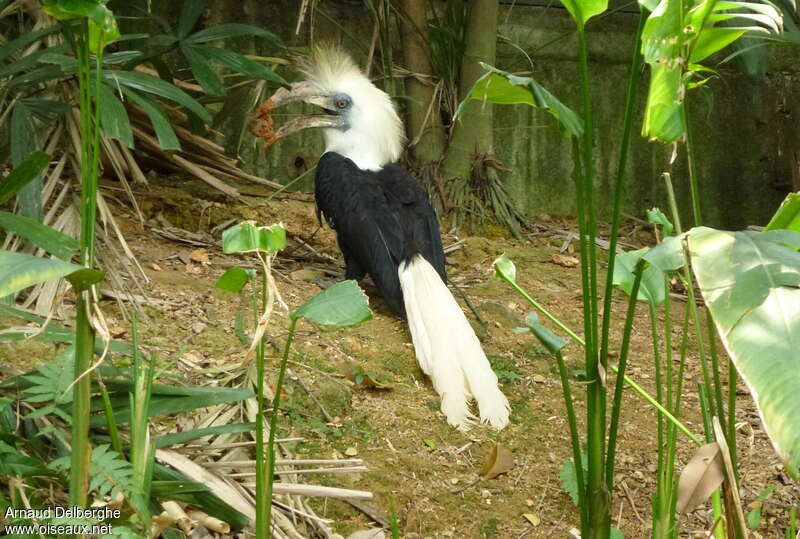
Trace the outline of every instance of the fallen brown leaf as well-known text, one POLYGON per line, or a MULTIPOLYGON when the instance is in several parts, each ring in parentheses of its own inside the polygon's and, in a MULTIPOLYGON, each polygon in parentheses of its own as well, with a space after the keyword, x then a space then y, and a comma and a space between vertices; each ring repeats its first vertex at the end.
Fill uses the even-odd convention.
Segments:
POLYGON ((513 454, 502 445, 498 444, 491 448, 487 455, 480 472, 481 476, 486 479, 491 479, 509 471, 514 467, 514 461, 513 454))
POLYGON ((676 511, 680 513, 691 511, 699 505, 705 502, 710 496, 722 483, 725 477, 724 466, 720 446, 715 442, 700 447, 685 467, 680 476, 678 488, 676 511))

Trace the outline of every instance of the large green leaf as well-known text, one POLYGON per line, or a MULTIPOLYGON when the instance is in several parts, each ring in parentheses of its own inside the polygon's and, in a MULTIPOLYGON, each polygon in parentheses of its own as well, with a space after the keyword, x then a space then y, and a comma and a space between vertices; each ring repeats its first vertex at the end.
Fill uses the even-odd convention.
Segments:
POLYGON ((792 477, 798 478, 800 470, 800 336, 800 253, 785 245, 800 246, 800 233, 782 230, 761 233, 753 232, 730 232, 701 227, 687 233, 692 266, 703 297, 712 315, 721 340, 740 374, 750 389, 770 439, 792 477))
POLYGON ((183 0, 182 7, 178 20, 177 34, 181 38, 186 38, 197 23, 200 17, 205 10, 208 4, 208 0, 183 0))
POLYGON ((562 103, 548 91, 531 78, 518 76, 498 69, 482 62, 481 66, 488 72, 477 80, 457 109, 456 118, 463 112, 470 99, 476 99, 490 102, 494 104, 525 104, 546 110, 558 120, 565 134, 580 137, 583 133, 583 122, 577 114, 562 103))
POLYGON ((219 278, 215 284, 216 288, 230 292, 239 293, 250 280, 253 276, 252 272, 239 267, 232 267, 225 271, 225 273, 219 278))
POLYGON ((56 259, 39 257, 0 249, 0 297, 10 295, 28 287, 51 279, 62 278, 76 271, 83 270, 83 266, 56 259))
POLYGON ((46 28, 24 33, 15 39, 9 42, 0 47, 0 61, 4 61, 12 54, 26 47, 30 44, 46 36, 56 32, 61 29, 60 25, 54 25, 46 28))
POLYGON ((795 193, 790 193, 783 202, 775 214, 765 228, 765 231, 780 229, 790 230, 800 232, 800 192, 795 193))
POLYGON ((122 90, 124 95, 132 102, 141 108, 149 118, 153 127, 159 142, 160 147, 165 150, 181 150, 181 145, 172 127, 169 119, 159 104, 130 88, 123 87, 122 90))
MULTIPOLYGON (((221 387, 182 387, 159 384, 154 383, 148 413, 148 417, 184 412, 190 410, 245 400, 254 397, 253 392, 248 389, 221 387)), ((106 380, 105 383, 111 395, 111 401, 117 423, 121 425, 129 423, 131 414, 129 392, 133 390, 132 382, 125 380, 106 380)), ((104 414, 94 414, 90 423, 93 427, 104 426, 107 422, 104 414)), ((97 397, 92 400, 91 409, 98 412, 105 410, 101 398, 97 397)))
POLYGON ((269 226, 258 226, 252 221, 244 221, 225 230, 222 237, 223 251, 227 254, 259 251, 264 252, 275 252, 284 248, 286 241, 286 230, 280 223, 269 226))
POLYGON ((100 85, 101 91, 100 123, 106 137, 115 139, 119 141, 129 148, 134 148, 133 135, 129 118, 125 107, 116 94, 107 84, 100 85))
POLYGON ((23 162, 17 166, 12 171, 7 177, 0 181, 0 205, 14 197, 20 189, 39 176, 39 175, 50 162, 50 155, 44 152, 34 152, 23 162))
POLYGON ((115 41, 120 36, 114 15, 105 5, 108 0, 44 0, 44 8, 47 13, 59 20, 66 20, 84 18, 89 19, 89 47, 94 52, 98 52, 106 45, 115 41))
POLYGON ((237 23, 226 23, 217 25, 197 32, 187 37, 183 42, 197 44, 243 36, 255 36, 265 38, 277 44, 282 44, 281 39, 275 34, 262 28, 250 25, 237 23))
POLYGON ((550 330, 539 322, 538 315, 534 312, 530 312, 527 317, 526 322, 531 331, 548 350, 552 354, 557 354, 567 343, 567 341, 550 330))
POLYGON ((0 229, 8 230, 38 246, 47 252, 63 260, 69 260, 74 253, 78 250, 80 246, 77 240, 37 221, 24 216, 0 211, 0 229))
POLYGON ((193 75, 195 79, 202 87, 205 92, 210 95, 220 96, 225 95, 225 88, 223 80, 216 72, 207 58, 193 47, 186 44, 181 44, 181 50, 189 63, 193 75))
MULTIPOLYGON (((638 263, 651 249, 643 248, 638 250, 617 254, 615 261, 613 279, 613 284, 630 295, 632 292, 635 279, 635 270, 638 263)), ((637 300, 646 301, 658 307, 665 299, 665 275, 659 268, 649 263, 644 270, 637 296, 637 300)))
POLYGON ((114 70, 106 70, 102 73, 106 81, 113 86, 119 84, 173 101, 185 107, 199 117, 204 123, 210 123, 211 115, 202 105, 182 90, 172 84, 155 77, 134 71, 114 70))
POLYGON ((687 90, 697 83, 690 83, 693 73, 706 69, 697 63, 750 33, 778 32, 781 26, 781 15, 772 5, 747 2, 712 0, 661 0, 655 4, 650 0, 640 0, 640 3, 652 9, 644 28, 642 36, 642 49, 645 61, 651 66, 651 78, 643 127, 643 136, 669 143, 682 139, 686 130, 683 104, 687 90))
POLYGON ((560 0, 581 29, 589 19, 604 12, 608 6, 608 0, 560 0))
POLYGON ((348 280, 337 283, 313 297, 290 315, 292 319, 305 318, 320 325, 341 326, 352 326, 373 318, 369 306, 367 297, 354 280, 348 280))
POLYGON ((208 60, 217 62, 229 68, 235 72, 244 74, 257 79, 275 82, 283 85, 288 84, 285 80, 269 68, 240 54, 224 48, 205 45, 195 45, 190 48, 200 54, 208 60))

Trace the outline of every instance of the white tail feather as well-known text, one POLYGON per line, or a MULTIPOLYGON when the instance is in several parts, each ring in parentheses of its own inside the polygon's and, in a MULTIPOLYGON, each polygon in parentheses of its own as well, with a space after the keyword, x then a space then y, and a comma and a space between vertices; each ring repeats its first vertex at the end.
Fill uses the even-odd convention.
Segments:
POLYGON ((499 389, 496 375, 492 370, 478 339, 460 307, 434 268, 422 256, 415 256, 409 263, 399 265, 398 274, 404 297, 406 312, 418 362, 424 373, 431 377, 435 389, 441 398, 441 409, 450 424, 466 431, 475 417, 469 410, 469 401, 473 396, 477 402, 481 421, 501 430, 508 424, 509 407, 507 399, 499 389))

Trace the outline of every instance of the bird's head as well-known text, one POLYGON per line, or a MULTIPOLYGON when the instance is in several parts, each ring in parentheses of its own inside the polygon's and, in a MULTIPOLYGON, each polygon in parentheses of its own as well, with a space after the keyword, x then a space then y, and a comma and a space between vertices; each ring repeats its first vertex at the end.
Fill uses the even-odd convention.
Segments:
POLYGON ((303 102, 314 105, 322 109, 323 114, 299 117, 285 124, 272 135, 271 142, 299 131, 311 128, 322 128, 326 145, 326 151, 333 151, 351 159, 362 169, 377 170, 399 158, 404 144, 403 126, 391 98, 371 82, 356 65, 350 56, 337 47, 316 47, 310 56, 299 61, 300 70, 307 80, 291 84, 290 88, 280 88, 265 105, 267 111, 292 102, 303 102))

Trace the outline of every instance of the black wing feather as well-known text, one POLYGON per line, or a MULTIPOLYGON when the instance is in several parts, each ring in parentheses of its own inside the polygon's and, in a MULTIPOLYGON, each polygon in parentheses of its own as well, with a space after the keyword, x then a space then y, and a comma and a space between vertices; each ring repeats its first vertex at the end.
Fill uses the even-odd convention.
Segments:
POLYGON ((399 316, 404 317, 403 298, 397 271, 400 264, 419 253, 433 265, 442 278, 446 280, 444 255, 436 216, 423 189, 401 167, 390 165, 377 172, 361 170, 351 160, 333 152, 322 155, 317 167, 315 191, 317 206, 337 233, 337 238, 347 266, 347 278, 361 279, 368 272, 392 311, 399 316))

